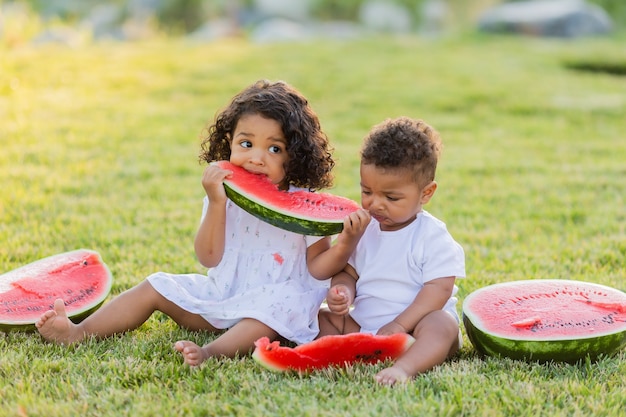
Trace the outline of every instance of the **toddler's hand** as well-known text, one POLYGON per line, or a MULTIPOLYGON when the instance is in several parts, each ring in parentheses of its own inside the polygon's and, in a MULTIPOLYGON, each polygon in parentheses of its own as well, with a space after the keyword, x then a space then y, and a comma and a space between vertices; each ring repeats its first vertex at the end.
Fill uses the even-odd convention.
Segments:
POLYGON ((348 289, 345 285, 338 284, 330 288, 328 291, 326 299, 329 308, 334 314, 343 315, 348 314, 352 302, 350 293, 348 289))
POLYGON ((344 219, 342 232, 337 236, 337 243, 349 246, 350 247, 354 247, 365 231, 371 219, 369 212, 361 208, 350 214, 344 219))
POLYGON ((371 219, 371 217, 368 211, 362 208, 361 208, 356 211, 348 215, 344 221, 344 231, 347 235, 352 236, 356 236, 360 237, 364 232, 371 219))
POLYGON ((395 321, 391 321, 393 322, 388 323, 382 327, 378 330, 377 335, 391 335, 401 333, 408 333, 407 329, 406 329, 401 325, 395 321))

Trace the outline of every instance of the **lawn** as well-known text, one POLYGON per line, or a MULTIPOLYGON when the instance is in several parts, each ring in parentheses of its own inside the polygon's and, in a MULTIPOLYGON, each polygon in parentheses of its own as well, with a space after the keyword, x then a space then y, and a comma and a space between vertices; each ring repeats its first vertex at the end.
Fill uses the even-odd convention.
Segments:
MULTIPOLYGON (((440 131, 445 145, 437 176, 439 190, 426 209, 446 222, 450 231, 466 250, 467 278, 458 282, 460 299, 481 286, 518 279, 563 278, 590 281, 626 290, 626 80, 623 75, 574 68, 626 67, 623 37, 569 41, 469 36, 463 39, 377 38, 346 42, 250 44, 240 40, 206 44, 169 40, 148 43, 92 45, 73 49, 56 46, 0 48, 0 273, 49 255, 79 248, 97 249, 114 274, 113 297, 155 271, 202 272, 193 252, 193 239, 201 211, 203 166, 198 163, 199 134, 235 93, 259 78, 288 80, 309 98, 336 150, 336 186, 329 191, 358 200, 358 148, 370 127, 388 117, 406 115, 425 119, 440 131)), ((626 407, 626 352, 594 362, 574 364, 538 364, 477 356, 463 329, 465 345, 457 358, 403 386, 377 387, 372 378, 381 365, 318 372, 308 376, 269 373, 247 357, 235 360, 210 360, 198 369, 188 369, 171 345, 184 337, 205 344, 212 336, 182 331, 163 315, 154 315, 143 327, 126 335, 66 348, 43 343, 36 333, 0 334, 0 416, 99 416, 103 415, 376 416, 432 415, 523 416, 619 416, 626 407)))

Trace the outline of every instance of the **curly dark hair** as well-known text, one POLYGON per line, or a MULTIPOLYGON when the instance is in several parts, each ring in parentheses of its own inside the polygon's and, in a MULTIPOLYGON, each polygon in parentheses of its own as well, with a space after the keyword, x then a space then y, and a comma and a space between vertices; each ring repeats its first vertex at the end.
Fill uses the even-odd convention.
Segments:
POLYGON ((229 106, 216 116, 214 123, 207 128, 201 144, 200 162, 210 162, 229 159, 231 152, 231 139, 240 118, 244 115, 257 114, 276 121, 282 126, 282 130, 287 142, 288 161, 285 167, 286 177, 284 181, 295 186, 315 190, 331 187, 333 182, 332 170, 335 164, 331 154, 333 150, 326 135, 321 129, 319 119, 304 96, 295 89, 283 81, 271 82, 267 80, 259 80, 245 89, 234 97, 229 106))
POLYGON ((394 119, 388 119, 372 128, 366 137, 361 152, 361 160, 363 164, 372 164, 378 167, 393 169, 410 169, 413 173, 414 180, 421 188, 434 180, 438 160, 441 152, 442 146, 439 133, 421 119, 414 119, 402 116, 394 119))

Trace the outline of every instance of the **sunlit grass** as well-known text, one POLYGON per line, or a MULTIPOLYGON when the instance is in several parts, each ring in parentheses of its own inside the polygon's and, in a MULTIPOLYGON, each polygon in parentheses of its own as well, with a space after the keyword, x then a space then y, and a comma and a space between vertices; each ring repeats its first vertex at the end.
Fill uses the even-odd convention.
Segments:
MULTIPOLYGON (((440 187, 427 209, 443 220, 466 251, 468 278, 459 281, 461 302, 466 294, 487 284, 517 279, 548 278, 580 279, 626 289, 625 139, 626 87, 623 76, 574 70, 567 63, 610 57, 611 62, 626 60, 622 40, 596 39, 569 42, 529 39, 453 38, 430 40, 409 37, 372 39, 355 42, 255 45, 239 41, 210 44, 164 41, 139 44, 103 44, 71 49, 54 46, 0 48, 0 273, 45 256, 82 247, 98 250, 114 274, 113 296, 156 271, 203 272, 194 257, 192 241, 199 219, 203 192, 199 182, 203 167, 197 162, 199 135, 207 122, 242 88, 260 78, 285 79, 307 95, 336 149, 336 185, 331 191, 358 200, 358 146, 370 127, 386 118, 402 115, 424 118, 441 132, 445 147, 437 176, 440 187)), ((155 315, 140 330, 115 338, 67 349, 43 343, 36 335, 13 333, 0 337, 0 415, 335 415, 526 415, 531 416, 618 415, 625 407, 626 369, 624 353, 595 363, 542 365, 477 357, 467 339, 459 357, 403 387, 376 387, 372 377, 381 365, 319 372, 309 376, 270 373, 249 358, 211 361, 196 371, 185 368, 171 345, 186 337, 205 344, 211 337, 185 332, 161 315, 155 315)))

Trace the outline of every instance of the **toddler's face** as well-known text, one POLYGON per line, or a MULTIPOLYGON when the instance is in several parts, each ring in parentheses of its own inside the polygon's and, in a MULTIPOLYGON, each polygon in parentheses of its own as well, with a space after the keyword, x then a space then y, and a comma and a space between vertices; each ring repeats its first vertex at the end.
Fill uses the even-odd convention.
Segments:
POLYGON ((411 171, 406 169, 391 170, 379 167, 372 164, 361 164, 361 201, 363 208, 369 211, 372 217, 380 223, 381 230, 386 231, 398 230, 410 224, 421 210, 423 205, 429 200, 436 188, 436 183, 432 182, 422 189, 414 181, 411 171))
POLYGON ((239 120, 235 128, 231 142, 231 151, 230 162, 254 173, 266 175, 274 184, 286 186, 286 184, 281 184, 285 177, 285 166, 289 159, 287 151, 287 141, 283 134, 282 128, 279 122, 273 119, 269 119, 257 114, 243 115, 239 120))

